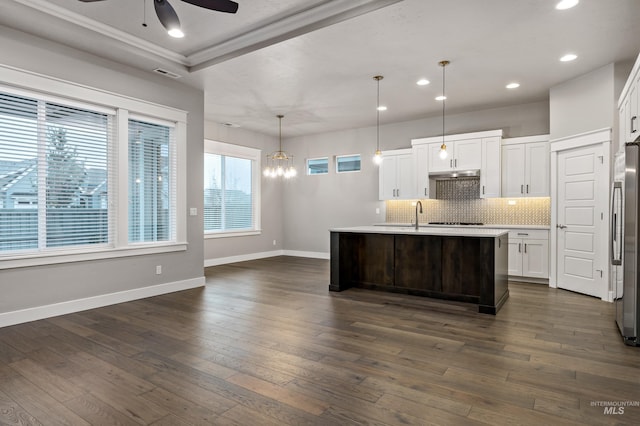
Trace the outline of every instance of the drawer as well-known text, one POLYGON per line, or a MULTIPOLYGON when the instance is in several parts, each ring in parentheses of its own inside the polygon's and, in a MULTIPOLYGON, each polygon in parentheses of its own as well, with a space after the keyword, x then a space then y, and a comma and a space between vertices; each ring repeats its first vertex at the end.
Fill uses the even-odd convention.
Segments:
POLYGON ((515 229, 517 230, 509 230, 509 239, 542 239, 549 240, 549 231, 547 230, 515 229))

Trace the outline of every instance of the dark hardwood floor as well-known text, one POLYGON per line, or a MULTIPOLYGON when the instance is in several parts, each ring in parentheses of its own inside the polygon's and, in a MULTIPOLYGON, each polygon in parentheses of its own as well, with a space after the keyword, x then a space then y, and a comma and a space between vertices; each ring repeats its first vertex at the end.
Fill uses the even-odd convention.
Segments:
POLYGON ((640 404, 640 349, 624 346, 614 324, 614 305, 593 298, 534 284, 510 283, 510 298, 496 317, 477 313, 477 306, 410 296, 354 289, 339 293, 328 293, 329 262, 324 260, 282 257, 208 268, 206 287, 0 329, 0 424, 93 425, 119 424, 184 425, 447 425, 639 425, 640 406, 618 407, 606 414, 601 402, 640 404))

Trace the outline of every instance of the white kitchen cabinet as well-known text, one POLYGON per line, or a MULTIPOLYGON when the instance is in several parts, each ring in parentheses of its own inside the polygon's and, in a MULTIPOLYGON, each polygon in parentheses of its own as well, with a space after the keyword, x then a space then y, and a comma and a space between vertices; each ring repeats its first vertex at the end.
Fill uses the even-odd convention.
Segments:
POLYGON ((482 145, 480 181, 480 198, 496 198, 501 196, 501 137, 482 138, 482 145))
POLYGON ((417 145, 412 148, 415 162, 415 169, 417 189, 417 198, 425 199, 430 197, 429 192, 431 190, 428 173, 429 173, 429 154, 428 145, 424 144, 417 145))
POLYGON ((621 146, 626 142, 634 142, 640 135, 640 56, 639 54, 621 93, 618 104, 619 112, 619 131, 620 135, 619 140, 621 146))
POLYGON ((530 278, 548 280, 549 276, 549 232, 546 230, 517 229, 509 232, 508 253, 509 253, 508 268, 508 275, 513 279, 525 279, 530 278))
POLYGON ((441 141, 429 144, 428 152, 429 162, 429 172, 433 173, 460 170, 477 170, 481 168, 481 139, 470 139, 466 140, 459 140, 446 142, 448 156, 444 159, 440 158, 441 141))
POLYGON ((414 159, 412 149, 399 149, 401 150, 383 151, 382 156, 382 162, 379 167, 379 200, 391 200, 412 199, 416 198, 416 183, 414 159))
POLYGON ((549 165, 549 148, 548 135, 507 139, 503 140, 502 151, 502 197, 549 197, 550 170, 549 165))

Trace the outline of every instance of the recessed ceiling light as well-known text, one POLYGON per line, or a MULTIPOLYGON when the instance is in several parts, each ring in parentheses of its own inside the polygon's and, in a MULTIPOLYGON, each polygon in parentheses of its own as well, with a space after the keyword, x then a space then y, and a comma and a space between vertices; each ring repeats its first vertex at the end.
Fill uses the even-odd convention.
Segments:
POLYGON ((564 10, 569 9, 575 6, 579 3, 579 0, 562 0, 556 5, 556 9, 560 10, 564 10))
POLYGON ((420 86, 424 86, 429 84, 430 83, 429 80, 425 79, 419 79, 416 84, 420 86))
POLYGON ((519 87, 521 85, 518 83, 514 82, 506 85, 506 88, 509 89, 514 89, 519 87))
POLYGON ((567 62, 575 60, 577 57, 577 55, 573 54, 566 54, 560 58, 560 61, 565 62, 567 62))
POLYGON ((441 96, 437 96, 435 99, 435 100, 440 101, 446 100, 447 98, 446 96, 440 95, 441 96))
POLYGON ((380 111, 386 111, 387 109, 387 107, 383 105, 381 105, 377 107, 377 110, 380 111))

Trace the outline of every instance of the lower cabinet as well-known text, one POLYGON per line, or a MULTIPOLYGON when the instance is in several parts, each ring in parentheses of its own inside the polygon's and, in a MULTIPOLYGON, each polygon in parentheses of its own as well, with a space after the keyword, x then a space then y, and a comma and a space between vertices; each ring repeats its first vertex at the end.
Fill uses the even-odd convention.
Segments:
POLYGON ((508 275, 513 278, 532 278, 549 280, 549 232, 546 230, 535 230, 521 229, 509 231, 508 254, 508 275))
POLYGON ((480 313, 495 314, 508 298, 507 271, 507 235, 474 237, 470 236, 453 236, 363 233, 343 231, 331 231, 331 250, 330 291, 341 291, 355 287, 445 299, 477 304, 480 313))

